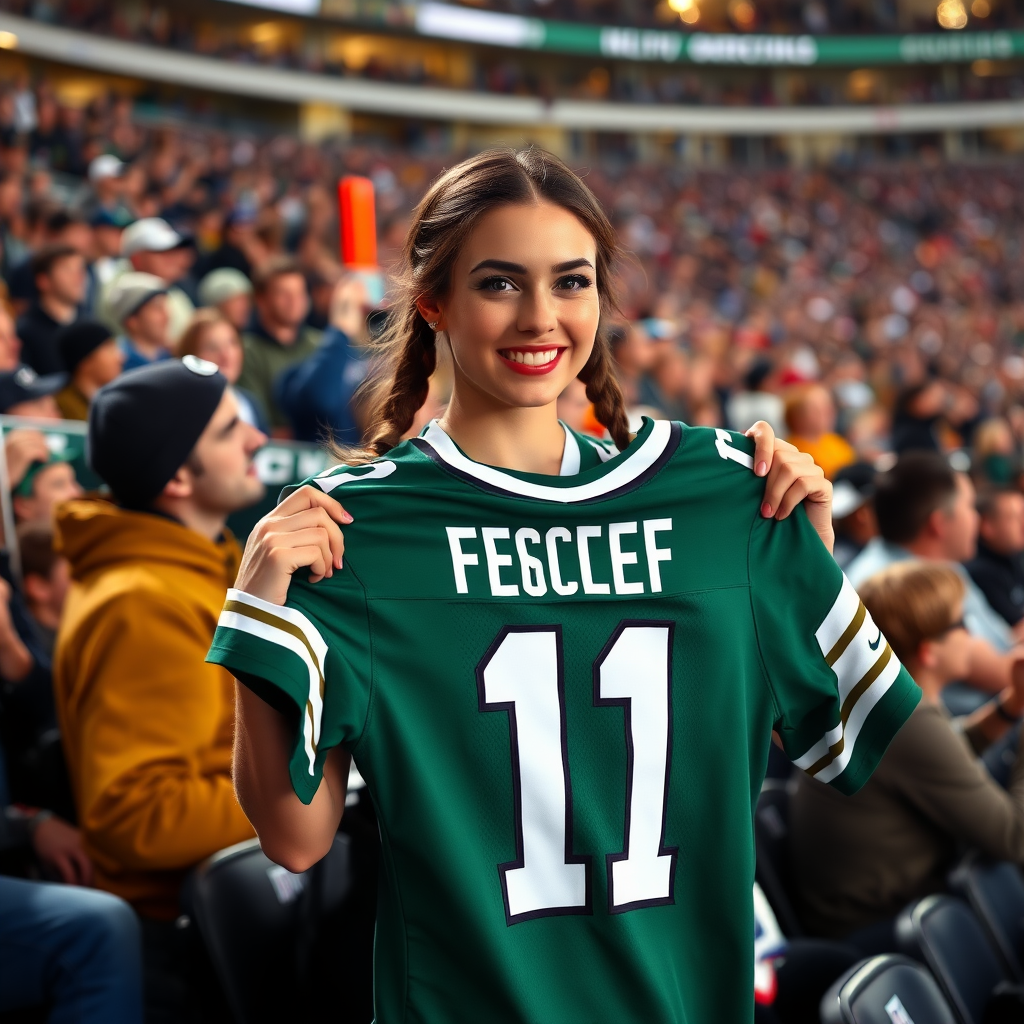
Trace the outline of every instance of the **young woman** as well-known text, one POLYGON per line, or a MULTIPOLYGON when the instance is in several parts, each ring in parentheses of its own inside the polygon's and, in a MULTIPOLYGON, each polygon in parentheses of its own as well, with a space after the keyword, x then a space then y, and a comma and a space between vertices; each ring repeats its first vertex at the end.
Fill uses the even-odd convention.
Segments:
POLYGON ((894 919, 909 901, 946 888, 946 878, 963 846, 975 848, 995 859, 1024 863, 1024 760, 1018 756, 1008 792, 995 782, 978 756, 1024 714, 1024 661, 1016 663, 1012 684, 968 718, 952 721, 941 701, 942 690, 966 676, 976 639, 963 626, 964 581, 947 563, 915 561, 896 564, 866 580, 859 589, 866 607, 922 690, 923 698, 864 789, 851 800, 839 801, 827 788, 801 777, 791 811, 794 866, 805 921, 814 934, 847 939, 868 954, 895 950, 894 919))
POLYGON ((790 514, 802 499, 830 545, 830 488, 814 465, 760 428, 757 442, 729 432, 647 420, 632 438, 602 328, 613 307, 610 275, 617 248, 612 227, 583 182, 554 157, 532 150, 486 153, 461 163, 436 181, 416 211, 405 249, 406 273, 385 342, 386 374, 371 393, 369 447, 285 499, 252 535, 210 653, 240 679, 235 770, 237 792, 270 857, 298 871, 326 853, 342 816, 350 755, 367 781, 381 825, 383 877, 377 917, 375 992, 377 1021, 588 1022, 751 1020, 752 1014, 752 802, 763 776, 773 727, 798 763, 845 791, 859 787, 917 698, 912 682, 860 626, 858 603, 803 510, 790 514), (455 387, 446 412, 417 438, 399 443, 424 399, 439 344, 451 347, 455 387), (614 444, 575 434, 556 420, 557 396, 578 376, 614 444), (827 659, 837 642, 856 657, 833 668, 827 659))

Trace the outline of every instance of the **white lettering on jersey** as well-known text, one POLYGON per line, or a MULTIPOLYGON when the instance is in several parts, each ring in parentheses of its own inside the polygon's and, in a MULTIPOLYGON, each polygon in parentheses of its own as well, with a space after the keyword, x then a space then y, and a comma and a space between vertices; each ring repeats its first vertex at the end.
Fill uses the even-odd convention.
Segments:
POLYGON ((749 469, 753 470, 753 456, 731 446, 732 438, 728 430, 716 427, 716 448, 720 457, 724 459, 733 461, 749 469))
POLYGON ((602 531, 600 526, 577 526, 577 541, 584 592, 588 594, 610 594, 610 586, 606 583, 596 583, 593 578, 590 560, 589 538, 600 538, 602 531))
POLYGON ((510 554, 499 554, 494 543, 498 540, 509 540, 510 532, 508 528, 483 527, 481 531, 486 557, 490 587, 493 596, 508 597, 518 597, 520 588, 515 584, 502 584, 500 577, 500 567, 505 566, 512 566, 514 560, 510 554))
POLYGON ((526 546, 527 542, 536 545, 541 543, 540 533, 536 530, 529 528, 522 528, 517 531, 515 536, 516 548, 522 572, 522 588, 529 596, 540 597, 545 595, 547 591, 543 564, 541 560, 527 551, 526 546))
POLYGON ((457 594, 475 593, 497 597, 544 597, 550 589, 559 596, 572 596, 581 591, 587 595, 636 595, 663 591, 660 563, 672 561, 672 547, 659 547, 660 534, 672 531, 672 518, 660 519, 634 521, 609 524, 607 530, 597 525, 576 526, 575 532, 563 526, 551 527, 544 533, 534 528, 484 527, 446 527, 457 594), (607 554, 596 564, 611 564, 611 583, 594 579, 594 559, 600 551, 607 554), (580 579, 570 579, 573 558, 578 566, 580 579), (628 577, 642 576, 641 553, 647 566, 647 580, 628 577), (467 573, 467 568, 486 565, 486 573, 467 573), (642 549, 637 543, 642 532, 642 549))
POLYGON ((546 537, 546 545, 549 567, 549 574, 554 591, 562 596, 570 596, 578 590, 578 582, 574 581, 563 583, 561 576, 556 543, 559 539, 569 544, 573 538, 571 534, 565 527, 555 527, 548 530, 546 537))
POLYGON ((457 593, 462 594, 468 593, 468 586, 465 567, 479 565, 479 559, 476 553, 465 553, 462 549, 461 540, 476 539, 477 533, 476 528, 447 527, 446 530, 453 564, 457 593))
POLYGON ((671 531, 672 527, 672 518, 645 520, 643 524, 645 544, 652 593, 661 593, 662 587, 659 562, 671 560, 671 549, 657 547, 657 533, 671 531))
POLYGON ((637 552, 630 551, 624 552, 621 548, 621 539, 624 534, 637 534, 637 522, 630 523, 614 523, 609 525, 609 541, 614 585, 616 594, 630 595, 643 593, 645 587, 641 581, 627 582, 623 570, 626 565, 635 565, 638 561, 637 552))

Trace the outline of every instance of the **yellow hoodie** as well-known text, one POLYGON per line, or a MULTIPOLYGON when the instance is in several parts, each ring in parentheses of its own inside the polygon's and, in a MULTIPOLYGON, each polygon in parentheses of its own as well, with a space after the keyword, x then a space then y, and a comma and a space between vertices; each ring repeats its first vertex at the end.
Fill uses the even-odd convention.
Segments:
POLYGON ((64 745, 86 848, 96 864, 98 886, 125 898, 145 915, 167 919, 177 915, 178 890, 185 871, 209 855, 255 834, 235 799, 230 776, 234 710, 233 682, 228 671, 204 662, 221 607, 238 568, 239 547, 232 537, 216 543, 174 521, 155 514, 127 511, 99 498, 84 498, 63 504, 57 517, 58 545, 71 562, 72 579, 54 657, 54 687, 64 745))

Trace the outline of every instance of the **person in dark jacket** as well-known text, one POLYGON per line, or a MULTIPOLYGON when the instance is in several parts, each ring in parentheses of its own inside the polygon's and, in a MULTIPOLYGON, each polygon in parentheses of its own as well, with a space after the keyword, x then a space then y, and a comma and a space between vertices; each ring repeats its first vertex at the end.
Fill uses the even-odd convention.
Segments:
POLYGON ((1024 619, 1024 495, 1009 488, 994 488, 980 493, 976 504, 980 517, 976 556, 965 564, 968 573, 984 594, 992 608, 1012 627, 1017 627, 1024 619))
POLYGON ((43 376, 65 370, 56 337, 63 327, 75 321, 85 297, 88 282, 85 261, 80 252, 70 245, 55 245, 44 248, 32 257, 31 265, 38 296, 25 314, 18 319, 17 332, 22 344, 22 360, 43 376))
POLYGON ((359 444, 361 431, 352 407, 352 397, 366 375, 367 363, 363 347, 367 339, 366 318, 371 306, 366 285, 359 277, 353 275, 341 280, 335 287, 330 306, 329 323, 319 348, 304 360, 284 369, 274 382, 273 395, 275 404, 287 418, 297 440, 318 442, 328 438, 342 444, 359 444))

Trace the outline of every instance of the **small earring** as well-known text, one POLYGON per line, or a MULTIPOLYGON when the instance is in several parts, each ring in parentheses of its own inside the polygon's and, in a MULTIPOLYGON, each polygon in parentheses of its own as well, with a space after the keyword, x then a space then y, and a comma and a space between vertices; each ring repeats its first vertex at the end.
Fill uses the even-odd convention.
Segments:
POLYGON ((435 330, 437 328, 438 322, 439 321, 435 321, 431 322, 428 322, 428 326, 431 330, 435 330))

